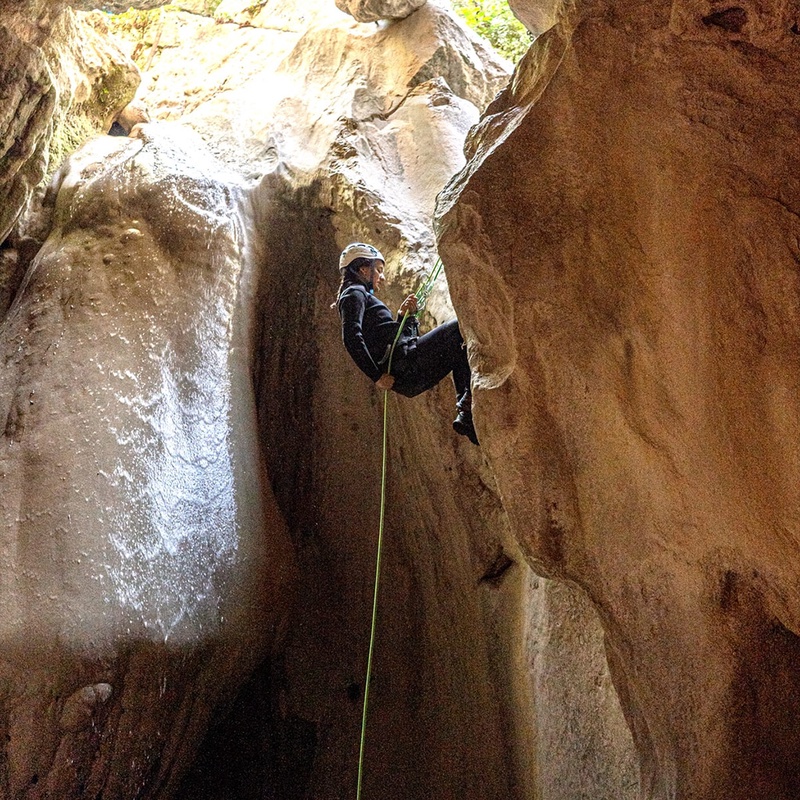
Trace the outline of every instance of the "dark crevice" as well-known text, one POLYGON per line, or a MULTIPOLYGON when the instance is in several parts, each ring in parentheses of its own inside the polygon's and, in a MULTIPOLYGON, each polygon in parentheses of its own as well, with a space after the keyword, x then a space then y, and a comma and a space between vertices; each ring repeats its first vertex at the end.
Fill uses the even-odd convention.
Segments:
POLYGON ((720 590, 720 606, 723 611, 730 611, 736 602, 737 596, 737 589, 738 577, 737 573, 731 570, 727 570, 723 575, 720 590))
POLYGON ((715 12, 701 19, 706 26, 715 26, 732 33, 741 33, 748 20, 748 15, 745 9, 738 7, 733 7, 721 11, 715 12))
POLYGON ((362 688, 360 683, 353 681, 348 685, 347 690, 347 695, 350 702, 354 704, 360 702, 362 694, 362 688))
POLYGON ((501 548, 491 564, 480 579, 479 583, 486 583, 492 586, 498 586, 509 569, 515 565, 515 561, 508 556, 501 548))

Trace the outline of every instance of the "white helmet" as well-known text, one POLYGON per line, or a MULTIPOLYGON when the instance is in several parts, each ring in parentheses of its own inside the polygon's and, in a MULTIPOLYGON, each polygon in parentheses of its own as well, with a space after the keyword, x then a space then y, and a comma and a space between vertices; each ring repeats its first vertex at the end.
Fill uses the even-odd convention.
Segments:
POLYGON ((374 246, 363 243, 351 243, 341 252, 339 263, 339 269, 344 270, 355 260, 359 258, 364 258, 373 260, 377 259, 385 262, 385 258, 374 246))

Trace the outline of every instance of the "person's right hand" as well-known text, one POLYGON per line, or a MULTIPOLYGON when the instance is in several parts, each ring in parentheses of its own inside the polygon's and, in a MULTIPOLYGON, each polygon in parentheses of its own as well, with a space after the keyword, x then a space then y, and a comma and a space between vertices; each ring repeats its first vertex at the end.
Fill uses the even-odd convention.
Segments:
POLYGON ((391 390, 395 381, 394 375, 387 374, 383 374, 376 382, 376 386, 380 389, 384 391, 391 390))
POLYGON ((410 314, 415 314, 418 307, 418 301, 415 294, 410 294, 399 307, 399 313, 404 315, 407 311, 410 314))

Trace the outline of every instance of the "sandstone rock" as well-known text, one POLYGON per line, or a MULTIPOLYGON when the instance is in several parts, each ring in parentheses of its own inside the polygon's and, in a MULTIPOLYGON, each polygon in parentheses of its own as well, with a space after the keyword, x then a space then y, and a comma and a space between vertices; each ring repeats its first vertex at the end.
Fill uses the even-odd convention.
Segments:
POLYGON ((141 124, 147 123, 151 121, 149 111, 143 102, 139 101, 135 101, 128 104, 119 114, 116 120, 123 129, 130 133, 134 126, 141 124))
POLYGON ((553 27, 569 6, 566 0, 509 0, 508 4, 515 16, 533 33, 538 35, 553 27))
MULTIPOLYGON (((336 287, 338 250, 353 238, 371 238, 388 254, 393 281, 388 301, 395 304, 433 262, 431 216, 436 192, 463 162, 462 138, 506 75, 448 14, 430 4, 393 26, 366 28, 345 21, 327 4, 284 5, 281 14, 254 13, 244 28, 177 16, 183 42, 202 41, 190 65, 178 49, 163 50, 154 60, 141 94, 155 117, 170 117, 195 128, 229 165, 250 173, 264 252, 261 306, 263 354, 256 373, 263 441, 274 491, 292 533, 301 566, 300 603, 285 656, 254 684, 269 687, 281 700, 253 724, 253 689, 247 689, 233 718, 275 755, 272 790, 276 795, 343 796, 351 790, 356 769, 360 707, 367 643, 377 494, 357 489, 373 484, 381 462, 377 437, 381 418, 372 391, 341 349, 337 315, 328 308, 336 287), (321 456, 310 463, 304 454, 311 449, 321 456)), ((391 800, 428 797, 521 798, 535 792, 529 741, 532 725, 527 674, 515 670, 525 659, 525 642, 512 637, 526 614, 527 571, 518 565, 485 582, 500 546, 521 560, 507 540, 503 512, 488 475, 477 460, 466 461, 451 431, 452 387, 447 386, 420 401, 392 406, 393 440, 402 451, 393 456, 389 528, 394 531, 387 559, 377 671, 365 790, 391 800), (401 514, 403 496, 421 497, 415 510, 401 514), (500 651, 490 644, 499 639, 510 643, 500 651), (474 686, 467 699, 457 687, 474 686)), ((263 794, 232 729, 213 741, 180 795, 195 800, 244 795, 237 775, 251 775, 248 792, 263 794), (239 765, 227 779, 214 769, 221 755, 239 765)), ((452 315, 444 281, 430 302, 429 326, 452 315)))
MULTIPOLYGON (((54 231, 31 267, 0 333, 6 349, 6 454, 1 464, 9 557, 6 627, 33 631, 0 647, 0 663, 14 709, 7 758, 14 796, 39 791, 47 798, 169 796, 198 800, 272 796, 341 797, 353 791, 373 573, 381 414, 378 398, 342 351, 333 299, 338 250, 354 238, 372 239, 389 255, 390 304, 412 289, 435 258, 430 216, 436 192, 464 162, 460 144, 479 112, 507 79, 504 69, 441 8, 430 3, 392 26, 357 26, 326 2, 278 0, 252 8, 225 0, 214 20, 169 12, 162 40, 154 55, 140 94, 155 116, 192 126, 227 165, 246 175, 246 189, 204 158, 202 146, 161 124, 140 128, 141 141, 100 138, 75 156, 60 176, 54 231), (177 781, 210 723, 264 653, 286 600, 287 566, 281 517, 286 520, 301 569, 297 608, 284 651, 257 671, 224 724, 209 736, 194 770, 179 791, 177 781), (278 509, 260 480, 262 451, 278 509), (236 25, 223 23, 222 7, 235 8, 236 25)), ((392 800, 435 797, 495 800, 571 792, 617 800, 632 797, 630 751, 601 647, 599 626, 582 595, 530 577, 490 470, 470 444, 457 441, 450 429, 453 389, 446 385, 412 402, 392 397, 388 535, 364 793, 392 800)), ((453 315, 444 280, 429 303, 426 328, 453 315)), ((491 308, 492 293, 475 292, 491 308)))
POLYGON ((144 127, 141 140, 100 136, 74 155, 59 176, 54 230, 35 260, 0 331, 4 362, 0 414, 4 424, 0 461, 3 571, 0 580, 0 669, 4 683, 2 718, 8 720, 2 745, 10 796, 134 798, 147 791, 169 797, 221 703, 231 700, 271 643, 289 599, 291 562, 284 526, 265 483, 255 429, 255 406, 251 382, 253 258, 249 204, 196 138, 161 128, 144 127))
POLYGON ((216 0, 180 0, 180 2, 173 2, 173 5, 175 5, 181 10, 196 14, 207 15, 213 15, 214 11, 219 4, 216 0))
MULTIPOLYGON (((356 121, 389 116, 401 105, 410 88, 439 77, 445 81, 455 95, 483 108, 507 80, 505 68, 449 15, 434 6, 425 6, 412 16, 388 28, 361 28, 348 21, 326 0, 313 0, 302 5, 284 0, 270 5, 249 18, 246 29, 187 14, 168 14, 172 40, 183 42, 182 47, 165 49, 155 59, 139 92, 154 119, 178 120, 195 128, 218 156, 232 167, 263 174, 272 170, 275 158, 310 177, 316 170, 327 171, 328 154, 344 118, 356 121), (184 54, 188 49, 195 54, 189 61, 184 54)), ((136 45, 128 40, 129 53, 136 45)))
POLYGON ((172 0, 63 0, 76 10, 87 11, 100 10, 112 13, 122 13, 127 11, 131 8, 144 11, 158 8, 163 6, 172 4, 172 0))
POLYGON ((50 149, 51 173, 60 165, 65 157, 99 133, 106 133, 119 113, 131 101, 140 82, 138 69, 122 52, 110 36, 106 16, 98 12, 77 16, 67 12, 58 21, 49 40, 43 49, 49 63, 59 65, 57 70, 59 94, 62 99, 57 113, 50 149))
POLYGON ((35 188, 44 177, 47 161, 47 132, 56 108, 57 96, 45 58, 39 49, 32 47, 8 27, 0 25, 0 51, 2 58, 0 65, 0 83, 7 88, 6 101, 0 107, 0 128, 3 132, 2 159, 0 181, 3 202, 0 206, 0 240, 4 240, 35 188))
POLYGON ((784 3, 744 3, 731 10, 705 3, 588 3, 572 4, 558 25, 540 37, 518 69, 513 87, 489 108, 469 147, 470 161, 441 200, 441 250, 484 391, 476 392, 476 422, 520 543, 538 572, 583 588, 601 615, 613 677, 636 743, 646 798, 787 799, 798 796, 800 607, 797 584, 798 437, 800 433, 797 282, 798 128, 796 15, 784 3))
POLYGON ((403 19, 425 4, 428 0, 335 0, 336 7, 355 18, 359 22, 373 22, 385 19, 391 20, 396 19, 403 19))
MULTIPOLYGON (((211 15, 219 3, 215 0, 62 0, 76 10, 88 11, 101 10, 108 13, 117 14, 126 12, 132 9, 140 11, 147 11, 166 6, 173 6, 181 10, 200 15, 211 15)), ((253 0, 248 0, 250 5, 254 5, 253 0)))
POLYGON ((21 261, 18 251, 13 248, 7 247, 0 250, 0 312, 5 315, 24 276, 25 268, 21 261))
POLYGON ((84 729, 90 725, 98 708, 107 702, 113 694, 113 688, 107 683, 99 683, 92 686, 87 686, 76 691, 65 701, 61 715, 60 724, 63 731, 75 732, 84 729))
POLYGON ((107 130, 115 116, 133 96, 139 80, 135 67, 109 39, 101 18, 94 15, 79 19, 57 3, 44 10, 39 3, 14 5, 4 10, 0 23, 0 80, 7 91, 0 113, 0 129, 3 133, 0 168, 0 241, 4 240, 20 214, 25 212, 37 186, 61 161, 63 157, 98 132, 107 130))

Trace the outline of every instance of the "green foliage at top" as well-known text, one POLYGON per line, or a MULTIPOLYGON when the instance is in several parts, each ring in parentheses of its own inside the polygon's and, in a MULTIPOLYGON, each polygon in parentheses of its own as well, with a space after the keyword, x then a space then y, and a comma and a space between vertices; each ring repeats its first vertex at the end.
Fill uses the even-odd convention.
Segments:
POLYGON ((468 26, 474 30, 477 34, 486 39, 499 54, 514 62, 518 61, 527 50, 533 38, 521 22, 514 16, 505 0, 451 0, 453 7, 465 20, 468 26))
POLYGON ((171 4, 148 10, 139 10, 132 8, 125 12, 108 15, 110 28, 113 33, 136 43, 130 56, 141 70, 145 67, 151 48, 158 38, 160 29, 164 23, 165 14, 178 12, 178 7, 171 4))

